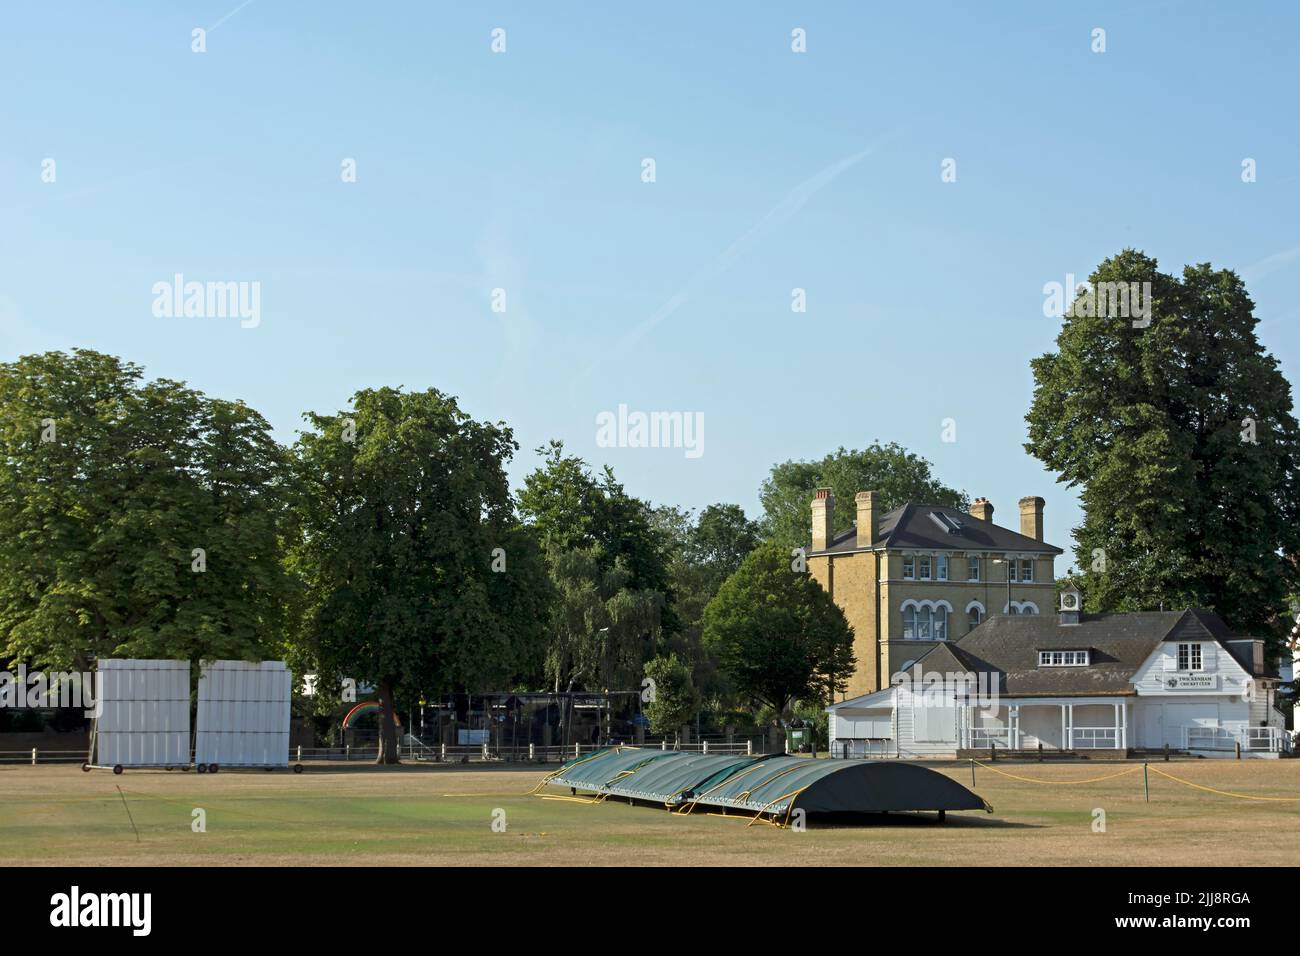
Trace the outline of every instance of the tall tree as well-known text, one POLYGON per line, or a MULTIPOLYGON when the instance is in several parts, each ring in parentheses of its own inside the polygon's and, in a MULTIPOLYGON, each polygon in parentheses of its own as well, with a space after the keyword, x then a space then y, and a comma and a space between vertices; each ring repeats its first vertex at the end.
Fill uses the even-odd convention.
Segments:
POLYGON ((378 763, 397 762, 395 707, 399 696, 501 686, 534 666, 540 655, 548 591, 538 547, 515 521, 504 466, 517 447, 507 426, 473 421, 453 398, 433 389, 412 393, 385 388, 357 392, 349 412, 305 415, 311 426, 296 444, 300 494, 297 507, 302 534, 291 563, 305 581, 309 598, 302 640, 320 668, 322 689, 346 677, 375 684, 383 710, 378 763))
POLYGON ((595 691, 624 690, 639 686, 643 664, 652 654, 659 627, 663 597, 659 591, 630 588, 631 574, 623 557, 610 565, 605 562, 600 544, 548 553, 547 559, 553 591, 546 657, 546 676, 556 691, 571 692, 577 687, 595 691))
POLYGON ((557 691, 590 690, 624 690, 639 687, 643 663, 656 652, 664 634, 677 630, 663 536, 655 525, 649 504, 628 495, 607 468, 597 477, 580 457, 566 455, 559 441, 537 450, 544 462, 528 475, 518 495, 519 510, 530 530, 542 541, 556 598, 550 610, 546 678, 557 691))
POLYGON ((761 533, 757 523, 747 518, 739 506, 731 504, 708 505, 696 518, 690 511, 670 506, 661 506, 654 511, 655 525, 664 541, 664 549, 668 557, 668 571, 680 627, 675 635, 668 635, 666 645, 691 672, 694 688, 714 706, 726 696, 727 686, 718 671, 716 659, 703 644, 701 639, 703 611, 725 580, 738 569, 742 561, 760 543, 761 533))
POLYGON ((676 741, 680 741, 680 731, 698 711, 700 703, 699 695, 694 686, 690 668, 674 654, 657 657, 647 662, 644 670, 645 676, 649 681, 650 698, 646 704, 645 711, 652 732, 661 735, 673 734, 676 741))
POLYGON ((252 658, 282 637, 292 586, 280 563, 286 458, 262 416, 241 403, 216 400, 169 379, 145 382, 141 367, 88 349, 26 356, 0 369, 0 652, 44 666, 85 668, 96 657, 252 658))
MULTIPOLYGON (((628 494, 608 467, 594 476, 586 462, 576 456, 565 455, 562 442, 554 441, 536 451, 544 458, 542 464, 527 476, 518 496, 519 511, 549 553, 600 545, 603 565, 611 566, 622 557, 630 577, 629 588, 660 591, 672 603, 662 536, 655 529, 649 504, 628 494)), ((665 606, 665 627, 675 627, 670 608, 665 606)))
POLYGON ((847 450, 842 447, 818 461, 787 461, 774 466, 760 488, 760 500, 764 509, 762 527, 768 538, 788 548, 809 544, 811 522, 809 504, 817 487, 830 487, 841 504, 834 515, 834 531, 838 533, 848 529, 855 521, 854 497, 858 491, 873 490, 880 492, 880 507, 890 509, 909 502, 946 505, 964 510, 970 505, 967 495, 942 483, 933 476, 930 462, 895 443, 881 444, 878 440, 863 450, 847 450))
POLYGON ((717 503, 704 508, 691 529, 686 542, 686 557, 690 564, 702 572, 704 589, 714 591, 739 568, 744 558, 761 543, 761 529, 757 523, 748 519, 740 505, 717 503))
POLYGON ((1229 625, 1246 633, 1282 635, 1288 595, 1297 584, 1297 565, 1286 557, 1300 554, 1300 440, 1288 382, 1258 340, 1252 302, 1237 274, 1203 264, 1184 268, 1181 278, 1160 272, 1156 260, 1130 248, 1100 264, 1091 277, 1092 288, 1149 289, 1150 314, 1111 317, 1109 309, 1096 307, 1097 296, 1080 296, 1057 337, 1057 351, 1033 359, 1034 399, 1029 413, 1027 450, 1060 474, 1059 481, 1081 488, 1084 523, 1074 531, 1087 605, 1095 610, 1139 610, 1200 605, 1217 611, 1229 625))
POLYGON ((735 690, 746 699, 769 706, 778 713, 786 713, 794 699, 827 703, 844 688, 855 669, 852 629, 843 613, 824 589, 806 574, 792 571, 788 549, 770 542, 749 553, 735 574, 726 580, 704 611, 703 632, 704 642, 716 651, 722 668, 735 690))

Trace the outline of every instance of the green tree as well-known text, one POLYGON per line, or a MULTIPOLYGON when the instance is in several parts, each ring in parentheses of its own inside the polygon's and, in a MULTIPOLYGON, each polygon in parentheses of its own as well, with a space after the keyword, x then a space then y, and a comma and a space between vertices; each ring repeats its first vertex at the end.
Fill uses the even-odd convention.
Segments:
POLYGON ((747 518, 739 505, 718 503, 704 508, 688 534, 686 542, 686 558, 689 564, 702 572, 704 589, 715 592, 727 578, 738 570, 745 557, 761 543, 761 529, 757 523, 747 518))
POLYGON ((1082 296, 1057 337, 1057 350, 1032 360, 1035 387, 1025 447, 1072 487, 1080 487, 1084 521, 1074 533, 1085 598, 1089 609, 1124 611, 1193 606, 1215 609, 1235 630, 1280 636, 1287 596, 1297 585, 1297 564, 1285 557, 1300 554, 1300 440, 1288 383, 1257 339, 1253 304, 1237 274, 1203 264, 1184 268, 1181 278, 1159 272, 1156 260, 1131 249, 1101 263, 1090 278, 1095 290, 1107 283, 1149 285, 1149 315, 1114 317, 1082 296))
POLYGON ((310 427, 296 444, 300 494, 297 506, 302 535, 290 561, 309 593, 302 637, 304 653, 320 667, 320 688, 335 687, 343 676, 376 685, 382 709, 379 763, 397 762, 395 716, 398 696, 503 686, 539 661, 549 591, 537 544, 515 521, 504 466, 517 448, 508 426, 475 421, 460 410, 455 399, 436 390, 408 392, 383 387, 354 394, 351 410, 330 415, 306 414, 310 427))
POLYGON ((808 545, 811 534, 810 502, 817 487, 828 487, 833 490, 838 504, 834 517, 835 534, 846 530, 856 521, 855 496, 858 491, 873 490, 880 492, 880 507, 887 510, 909 502, 946 505, 965 511, 970 501, 964 492, 948 487, 933 476, 930 462, 895 443, 881 444, 878 440, 863 450, 847 450, 842 447, 818 461, 787 461, 774 466, 760 488, 760 500, 764 509, 762 528, 769 539, 788 548, 808 545))
POLYGON ((0 367, 0 648, 7 655, 47 667, 84 668, 97 657, 254 658, 283 637, 293 588, 281 564, 286 461, 264 418, 242 403, 216 400, 170 379, 145 382, 141 367, 88 349, 26 356, 0 367))
POLYGON ((700 705, 700 697, 694 686, 690 668, 674 654, 654 658, 646 663, 644 670, 645 677, 652 682, 649 686, 651 693, 645 707, 645 712, 652 732, 659 735, 674 734, 675 742, 680 742, 680 731, 696 714, 700 705))
POLYGON ((666 645, 692 672, 695 689, 714 707, 720 706, 727 695, 727 687, 717 668, 717 662, 701 641, 703 609, 716 594, 723 581, 737 570, 743 560, 759 543, 761 535, 758 525, 745 516, 743 509, 734 504, 712 504, 703 509, 697 518, 689 511, 671 506, 660 506, 654 513, 655 524, 664 542, 664 550, 668 557, 668 574, 680 626, 677 633, 666 636, 666 645))
POLYGON ((665 597, 664 626, 671 631, 677 626, 671 611, 672 596, 662 538, 654 526, 651 507, 644 501, 628 495, 607 466, 597 477, 580 457, 565 455, 562 442, 554 441, 536 451, 544 458, 541 465, 527 476, 518 496, 519 512, 549 553, 601 545, 601 563, 608 568, 621 559, 627 571, 630 589, 659 591, 665 597))
POLYGON ((624 558, 607 565, 600 544, 585 547, 552 552, 546 557, 554 594, 546 656, 546 676, 556 691, 571 692, 577 687, 598 691, 638 687, 640 676, 658 630, 663 598, 661 592, 630 588, 631 575, 624 558))
POLYGON ((770 542, 749 553, 735 574, 726 580, 704 611, 703 632, 704 643, 713 649, 729 682, 744 699, 772 707, 777 713, 786 714, 793 700, 828 702, 841 692, 855 669, 852 628, 827 592, 806 574, 792 571, 788 549, 770 542))
POLYGON ((518 495, 519 512, 542 544, 556 597, 550 613, 546 677, 556 691, 628 689, 639 685, 643 663, 654 653, 665 632, 675 631, 679 624, 673 611, 665 540, 647 503, 627 495, 608 467, 597 477, 580 457, 565 455, 562 443, 555 441, 537 450, 543 463, 527 476, 518 495))

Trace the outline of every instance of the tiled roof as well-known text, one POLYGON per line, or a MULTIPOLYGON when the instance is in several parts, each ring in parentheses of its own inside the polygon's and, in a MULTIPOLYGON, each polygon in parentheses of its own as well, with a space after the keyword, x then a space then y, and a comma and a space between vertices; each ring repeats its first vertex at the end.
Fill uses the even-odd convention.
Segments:
MULTIPOLYGON (((872 547, 877 550, 890 549, 989 551, 1055 554, 1063 553, 1061 549, 947 506, 909 503, 885 513, 880 519, 876 544, 872 547)), ((822 551, 809 550, 808 554, 849 553, 857 550, 856 526, 835 536, 829 547, 822 551)))
MULTIPOLYGON (((968 671, 998 674, 998 693, 1007 696, 1086 696, 1132 694, 1132 677, 1163 641, 1192 640, 1223 642, 1233 635, 1216 613, 1200 609, 1176 611, 1096 614, 1082 614, 1078 625, 1063 624, 1057 615, 995 615, 946 648, 968 671), (1084 649, 1090 651, 1090 664, 1080 667, 1039 667, 1039 650, 1071 650, 1084 649)), ((917 667, 930 672, 947 659, 931 653, 920 659, 909 672, 915 677, 917 667)))

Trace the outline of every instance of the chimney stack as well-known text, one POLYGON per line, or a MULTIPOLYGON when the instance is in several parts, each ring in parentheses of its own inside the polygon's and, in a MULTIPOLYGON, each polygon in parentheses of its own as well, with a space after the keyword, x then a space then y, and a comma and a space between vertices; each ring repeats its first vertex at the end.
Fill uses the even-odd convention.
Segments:
POLYGON ((831 543, 833 536, 834 504, 834 496, 831 488, 820 488, 815 490, 815 496, 811 504, 812 512, 812 551, 824 551, 831 543))
POLYGON ((970 514, 976 518, 986 521, 992 522, 994 510, 993 506, 986 498, 980 497, 973 502, 970 508, 970 514))
POLYGON ((865 548, 873 546, 877 539, 878 504, 879 494, 875 491, 862 491, 857 493, 855 497, 856 507, 856 547, 865 548))
POLYGON ((1044 498, 1033 496, 1028 496, 1020 499, 1019 503, 1020 513, 1020 531, 1023 536, 1030 537, 1039 542, 1043 542, 1043 510, 1045 503, 1044 498))

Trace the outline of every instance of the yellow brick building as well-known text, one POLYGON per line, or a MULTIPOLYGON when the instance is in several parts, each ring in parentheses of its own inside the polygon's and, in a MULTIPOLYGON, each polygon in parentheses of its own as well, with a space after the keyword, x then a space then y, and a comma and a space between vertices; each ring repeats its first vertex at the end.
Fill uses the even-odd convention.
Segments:
POLYGON ((829 592, 854 628, 857 669, 847 686, 847 698, 889 687, 889 676, 903 669, 938 641, 959 639, 990 614, 1051 613, 1055 603, 1054 559, 1062 550, 1043 541, 1043 498, 1030 496, 1020 499, 1020 532, 993 524, 993 506, 984 498, 976 499, 968 514, 946 506, 909 503, 882 514, 877 491, 866 491, 856 494, 856 523, 845 532, 833 535, 835 500, 830 489, 818 489, 812 502, 812 544, 807 557, 810 574, 829 592))

